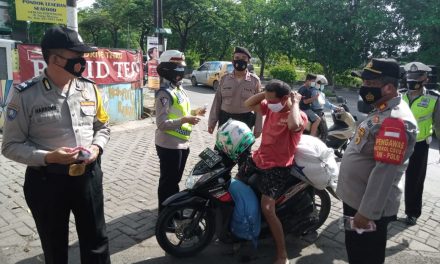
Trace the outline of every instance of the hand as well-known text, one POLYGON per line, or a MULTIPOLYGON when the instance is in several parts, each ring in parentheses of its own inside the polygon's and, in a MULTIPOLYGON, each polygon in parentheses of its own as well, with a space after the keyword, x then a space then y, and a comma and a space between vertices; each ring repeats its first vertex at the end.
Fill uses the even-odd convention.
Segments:
POLYGON ((209 134, 213 134, 214 128, 215 127, 208 127, 208 132, 209 134))
POLYGON ((295 91, 292 91, 290 94, 290 96, 292 103, 299 103, 301 101, 302 95, 295 91))
POLYGON ((253 133, 255 138, 259 138, 261 135, 261 131, 254 131, 253 133))
POLYGON ((100 150, 98 146, 96 145, 91 145, 88 149, 91 153, 90 157, 88 158, 90 159, 84 160, 84 162, 86 165, 91 163, 95 161, 97 158, 100 152, 100 150))
POLYGON ((198 116, 205 116, 206 112, 207 112, 206 108, 202 107, 201 108, 197 108, 195 111, 195 114, 198 116))
POLYGON ((184 118, 183 116, 181 120, 182 124, 187 123, 192 124, 190 125, 195 125, 199 123, 200 122, 200 118, 196 116, 185 116, 184 118))
POLYGON ((71 164, 77 161, 79 150, 74 150, 74 148, 62 147, 57 149, 46 154, 45 158, 45 162, 48 164, 65 164, 63 165, 71 164))
POLYGON ((363 216, 358 212, 357 212, 354 217, 353 222, 354 227, 365 229, 368 229, 369 227, 369 221, 371 220, 363 216))

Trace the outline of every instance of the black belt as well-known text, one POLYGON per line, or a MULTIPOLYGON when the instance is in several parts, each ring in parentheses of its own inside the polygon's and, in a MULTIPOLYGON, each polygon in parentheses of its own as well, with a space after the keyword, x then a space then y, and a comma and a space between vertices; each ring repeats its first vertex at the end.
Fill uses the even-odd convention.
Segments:
POLYGON ((80 176, 85 174, 85 173, 90 171, 94 166, 96 162, 96 161, 93 162, 87 165, 83 164, 71 164, 67 165, 59 164, 50 164, 46 166, 30 166, 31 169, 44 173, 51 174, 65 175, 74 176, 80 176))

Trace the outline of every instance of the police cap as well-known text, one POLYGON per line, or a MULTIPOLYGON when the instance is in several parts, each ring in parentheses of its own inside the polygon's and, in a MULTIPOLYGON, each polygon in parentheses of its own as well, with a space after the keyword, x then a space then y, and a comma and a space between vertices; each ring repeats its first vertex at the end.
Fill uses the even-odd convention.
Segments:
POLYGON ((401 78, 400 77, 400 69, 397 61, 393 59, 373 58, 366 66, 362 71, 353 71, 351 76, 359 77, 365 80, 371 80, 378 79, 382 77, 389 77, 397 79, 401 78))
POLYGON ((426 79, 428 76, 428 72, 431 72, 431 68, 428 66, 420 62, 411 62, 404 65, 404 69, 406 72, 406 77, 407 81, 418 81, 426 79))
POLYGON ((235 47, 234 54, 237 53, 242 53, 247 55, 249 59, 251 58, 251 54, 250 53, 246 48, 242 47, 235 47))
POLYGON ((57 26, 53 26, 46 31, 41 43, 41 47, 43 50, 48 49, 65 49, 73 51, 85 53, 96 52, 97 48, 86 45, 83 41, 79 34, 75 31, 66 27, 57 26))

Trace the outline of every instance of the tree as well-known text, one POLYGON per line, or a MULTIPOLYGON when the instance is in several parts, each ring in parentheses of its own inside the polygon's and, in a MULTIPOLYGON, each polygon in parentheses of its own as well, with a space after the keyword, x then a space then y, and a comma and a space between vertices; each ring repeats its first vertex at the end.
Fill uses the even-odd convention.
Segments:
POLYGON ((173 38, 177 33, 177 38, 179 49, 182 52, 186 50, 189 41, 190 33, 198 26, 208 17, 209 17, 209 13, 212 9, 212 1, 216 0, 169 0, 163 2, 163 9, 164 19, 166 23, 172 30, 174 36, 170 36, 173 38))

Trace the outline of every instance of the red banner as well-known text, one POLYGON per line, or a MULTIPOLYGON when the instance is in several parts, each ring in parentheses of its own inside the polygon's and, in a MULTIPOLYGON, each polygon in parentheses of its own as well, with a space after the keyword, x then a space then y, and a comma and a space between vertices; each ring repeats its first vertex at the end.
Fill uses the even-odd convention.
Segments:
MULTIPOLYGON (((140 87, 143 80, 142 52, 133 52, 128 50, 116 49, 100 49, 96 52, 90 53, 84 55, 87 62, 86 69, 83 74, 83 76, 92 80, 99 84, 133 83, 139 83, 134 87, 140 87)), ((19 60, 20 78, 22 82, 37 76, 40 75, 46 66, 39 46, 35 45, 18 45, 19 60)))

